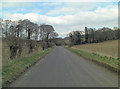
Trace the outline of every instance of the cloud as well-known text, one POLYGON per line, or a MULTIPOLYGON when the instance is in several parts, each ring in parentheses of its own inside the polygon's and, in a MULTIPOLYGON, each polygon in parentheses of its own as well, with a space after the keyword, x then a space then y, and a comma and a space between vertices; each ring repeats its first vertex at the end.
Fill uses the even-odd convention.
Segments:
POLYGON ((6 8, 17 7, 22 7, 31 6, 33 4, 30 2, 2 2, 2 8, 6 8))
MULTIPOLYGON (((6 17, 4 18, 17 20, 22 19, 29 19, 33 22, 40 24, 44 23, 53 25, 53 26, 58 33, 62 36, 70 32, 70 31, 77 30, 84 30, 84 28, 85 26, 90 27, 98 27, 96 28, 103 27, 111 27, 118 26, 118 20, 117 22, 118 16, 118 7, 116 6, 107 6, 109 7, 101 8, 103 7, 98 7, 96 10, 92 11, 87 11, 79 10, 75 9, 76 13, 75 14, 71 14, 66 10, 70 8, 64 8, 64 11, 62 7, 60 10, 57 11, 61 12, 57 14, 64 13, 69 13, 62 16, 57 16, 53 17, 51 16, 43 15, 36 13, 30 13, 24 14, 16 13, 12 14, 8 13, 3 16, 6 17)), ((72 9, 71 10, 72 12, 72 9)))
POLYGON ((118 3, 114 3, 115 4, 115 5, 113 5, 114 4, 111 2, 107 3, 109 2, 106 3, 106 2, 103 3, 102 1, 101 3, 95 2, 88 2, 90 3, 82 2, 68 2, 66 3, 62 3, 62 6, 58 7, 54 8, 56 9, 51 10, 45 14, 48 15, 52 15, 50 16, 55 15, 53 16, 58 15, 69 15, 67 14, 71 15, 76 14, 82 11, 83 12, 88 11, 92 11, 97 10, 95 9, 99 7, 97 6, 104 8, 106 8, 107 5, 107 8, 112 8, 110 7, 117 5, 116 4, 118 3))
POLYGON ((47 5, 48 6, 54 6, 52 5, 57 6, 62 4, 62 2, 43 2, 38 5, 42 6, 40 5, 45 6, 47 5))
POLYGON ((80 9, 76 8, 69 7, 67 8, 63 7, 65 8, 61 8, 60 10, 54 9, 56 10, 52 10, 49 12, 45 14, 50 15, 61 15, 59 14, 63 15, 70 14, 75 14, 75 13, 80 11, 80 9))

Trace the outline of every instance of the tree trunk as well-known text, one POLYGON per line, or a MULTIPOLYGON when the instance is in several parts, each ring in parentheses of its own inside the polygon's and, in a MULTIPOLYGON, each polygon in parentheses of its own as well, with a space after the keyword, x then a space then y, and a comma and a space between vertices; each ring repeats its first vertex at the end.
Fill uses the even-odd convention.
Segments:
POLYGON ((30 39, 30 29, 28 29, 28 39, 30 39))

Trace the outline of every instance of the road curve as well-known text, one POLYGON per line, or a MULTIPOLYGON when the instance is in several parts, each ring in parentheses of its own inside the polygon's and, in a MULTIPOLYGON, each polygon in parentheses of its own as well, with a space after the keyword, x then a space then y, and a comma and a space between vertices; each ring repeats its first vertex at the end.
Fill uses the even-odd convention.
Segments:
POLYGON ((84 59, 76 54, 69 51, 62 47, 56 47, 55 49, 44 58, 37 63, 36 65, 31 68, 22 76, 11 85, 11 87, 117 87, 118 85, 118 77, 117 73, 112 72, 105 68, 89 60, 84 59))

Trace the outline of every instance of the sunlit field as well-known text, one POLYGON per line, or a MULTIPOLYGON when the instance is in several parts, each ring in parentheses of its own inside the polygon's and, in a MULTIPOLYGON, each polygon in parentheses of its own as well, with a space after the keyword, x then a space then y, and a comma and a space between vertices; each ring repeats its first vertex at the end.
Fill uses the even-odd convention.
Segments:
POLYGON ((98 43, 85 44, 81 45, 74 46, 72 47, 78 49, 83 50, 89 52, 93 52, 98 54, 102 56, 105 56, 117 58, 118 56, 118 40, 113 40, 115 41, 111 40, 113 41, 109 41, 98 43))

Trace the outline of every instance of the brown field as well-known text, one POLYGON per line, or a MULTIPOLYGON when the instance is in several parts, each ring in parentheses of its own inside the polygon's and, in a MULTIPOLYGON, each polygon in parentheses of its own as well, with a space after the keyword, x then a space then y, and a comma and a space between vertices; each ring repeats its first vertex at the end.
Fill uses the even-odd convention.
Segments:
POLYGON ((113 41, 109 41, 98 43, 85 44, 81 45, 73 46, 73 48, 79 49, 85 51, 93 53, 96 53, 102 56, 106 56, 111 57, 118 58, 118 40, 111 40, 113 41))

